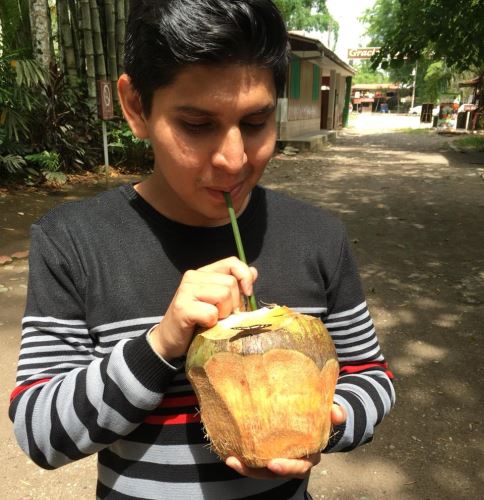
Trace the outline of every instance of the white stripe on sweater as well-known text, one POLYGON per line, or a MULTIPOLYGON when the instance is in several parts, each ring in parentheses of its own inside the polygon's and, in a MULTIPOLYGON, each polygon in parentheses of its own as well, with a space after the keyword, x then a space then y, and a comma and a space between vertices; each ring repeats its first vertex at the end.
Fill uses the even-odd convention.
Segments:
POLYGON ((349 310, 344 311, 342 312, 331 314, 328 316, 327 320, 330 321, 334 319, 348 316, 353 314, 361 310, 366 307, 367 307, 367 305, 366 301, 365 301, 360 304, 349 310))

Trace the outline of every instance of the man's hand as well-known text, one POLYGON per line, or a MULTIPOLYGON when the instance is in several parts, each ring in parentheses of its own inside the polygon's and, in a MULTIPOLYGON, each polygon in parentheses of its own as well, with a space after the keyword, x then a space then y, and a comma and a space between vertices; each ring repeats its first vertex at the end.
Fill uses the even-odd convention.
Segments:
MULTIPOLYGON (((318 452, 299 459, 284 459, 280 458, 271 460, 268 464, 266 468, 251 468, 242 463, 238 458, 231 456, 226 459, 226 465, 232 468, 240 474, 249 477, 259 479, 287 479, 296 478, 303 479, 309 476, 312 468, 320 462, 322 453, 318 452)), ((339 405, 333 404, 331 412, 331 421, 332 425, 338 425, 344 423, 347 417, 345 409, 339 405)))
POLYGON ((201 268, 186 272, 163 319, 150 334, 150 343, 153 349, 167 361, 185 354, 196 326, 200 326, 209 328, 215 326, 218 320, 226 317, 240 308, 241 300, 241 294, 252 295, 253 284, 257 277, 256 269, 247 265, 235 257, 230 257, 201 268))

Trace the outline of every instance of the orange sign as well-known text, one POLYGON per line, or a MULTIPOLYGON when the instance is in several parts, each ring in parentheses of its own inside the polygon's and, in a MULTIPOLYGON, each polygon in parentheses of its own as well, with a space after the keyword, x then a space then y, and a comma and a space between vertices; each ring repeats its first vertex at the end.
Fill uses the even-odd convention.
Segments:
POLYGON ((98 93, 99 111, 99 115, 100 119, 104 120, 108 120, 114 118, 113 102, 112 89, 110 81, 102 80, 98 80, 98 93))

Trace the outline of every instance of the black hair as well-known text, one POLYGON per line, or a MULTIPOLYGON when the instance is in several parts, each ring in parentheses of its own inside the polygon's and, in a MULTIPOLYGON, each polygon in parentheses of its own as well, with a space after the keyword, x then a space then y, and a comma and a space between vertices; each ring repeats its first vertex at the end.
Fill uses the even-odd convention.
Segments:
POLYGON ((272 70, 277 94, 281 95, 284 89, 289 57, 289 48, 287 32, 281 15, 271 0, 132 0, 127 29, 125 53, 125 69, 141 99, 144 112, 149 115, 155 89, 172 84, 180 71, 190 64, 222 64, 231 63, 254 64, 272 70))

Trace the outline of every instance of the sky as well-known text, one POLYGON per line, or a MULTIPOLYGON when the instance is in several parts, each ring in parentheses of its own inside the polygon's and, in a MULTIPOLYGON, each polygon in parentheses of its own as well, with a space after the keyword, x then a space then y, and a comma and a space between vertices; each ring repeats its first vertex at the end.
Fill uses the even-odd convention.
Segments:
POLYGON ((363 37, 364 27, 357 19, 363 14, 364 10, 374 5, 375 0, 326 0, 326 4, 330 13, 338 22, 340 26, 339 32, 339 36, 335 52, 343 61, 348 61, 347 53, 349 48, 357 48, 360 46, 366 46, 367 40, 363 37))

